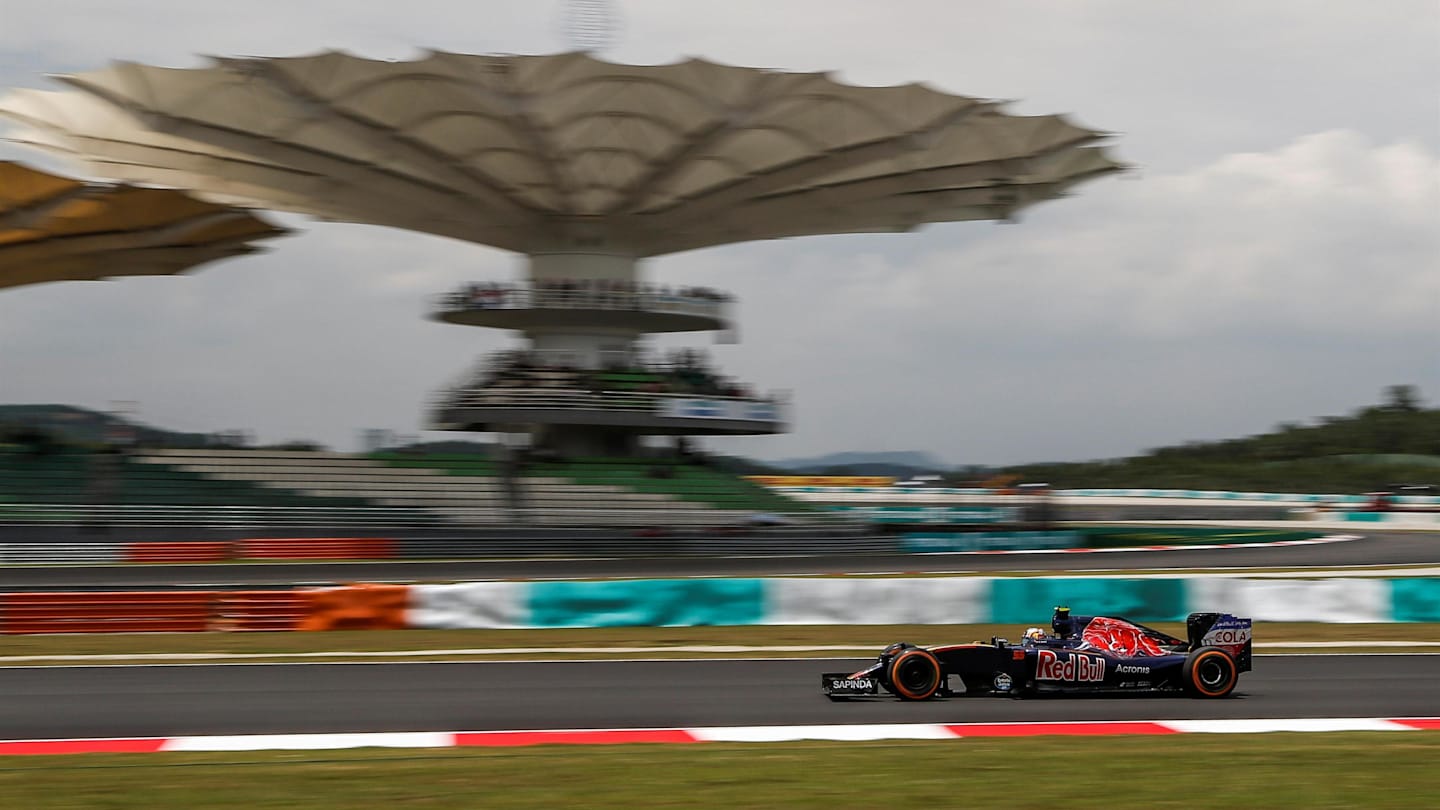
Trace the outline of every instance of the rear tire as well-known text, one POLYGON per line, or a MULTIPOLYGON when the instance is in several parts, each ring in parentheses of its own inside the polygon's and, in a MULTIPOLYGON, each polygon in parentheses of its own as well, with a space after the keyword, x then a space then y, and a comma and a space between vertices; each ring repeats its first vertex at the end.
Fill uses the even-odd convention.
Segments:
POLYGON ((1186 693, 1194 698, 1222 698, 1231 694, 1238 683, 1238 667, 1234 659, 1227 651, 1214 647, 1203 647, 1190 653, 1182 669, 1183 686, 1186 693))
POLYGON ((893 692, 903 700, 920 701, 929 699, 938 692, 944 681, 940 663, 934 654, 923 648, 914 647, 905 649, 893 658, 888 668, 887 675, 893 692))

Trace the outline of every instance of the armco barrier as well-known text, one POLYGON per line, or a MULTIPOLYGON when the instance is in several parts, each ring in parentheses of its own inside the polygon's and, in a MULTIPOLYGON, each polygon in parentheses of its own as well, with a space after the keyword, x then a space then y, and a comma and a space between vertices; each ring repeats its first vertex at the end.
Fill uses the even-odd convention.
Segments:
POLYGON ((395 555, 395 542, 387 538, 364 538, 342 537, 338 538, 269 538, 240 540, 236 545, 238 557, 246 559, 319 560, 337 560, 348 559, 369 560, 392 559, 395 555))
POLYGON ((311 614, 312 600, 306 591, 238 591, 234 592, 219 592, 215 594, 211 629, 233 632, 276 631, 291 631, 299 629, 300 624, 311 614))
POLYGON ((210 629, 214 594, 210 592, 165 592, 8 593, 0 597, 0 634, 138 632, 198 632, 210 629))
POLYGON ((0 634, 151 632, 254 631, 294 630, 311 609, 311 603, 305 591, 165 591, 161 592, 52 592, 0 594, 0 634))

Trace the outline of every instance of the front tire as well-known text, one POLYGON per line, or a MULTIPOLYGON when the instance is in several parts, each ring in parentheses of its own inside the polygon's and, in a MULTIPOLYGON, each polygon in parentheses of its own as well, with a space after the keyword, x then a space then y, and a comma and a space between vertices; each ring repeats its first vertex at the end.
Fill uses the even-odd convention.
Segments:
POLYGON ((933 697, 939 690, 944 680, 940 663, 934 654, 923 648, 907 648, 894 657, 890 663, 887 674, 893 692, 903 700, 922 701, 933 697))
POLYGON ((1238 667, 1233 657, 1227 651, 1214 647, 1203 647, 1190 653, 1182 669, 1183 686, 1187 694, 1196 698, 1222 698, 1231 694, 1238 683, 1238 667))

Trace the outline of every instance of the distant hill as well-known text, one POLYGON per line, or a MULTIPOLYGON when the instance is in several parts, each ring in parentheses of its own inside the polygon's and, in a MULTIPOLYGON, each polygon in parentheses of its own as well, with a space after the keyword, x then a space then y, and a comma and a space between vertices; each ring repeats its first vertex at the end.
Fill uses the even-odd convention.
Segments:
POLYGON ((851 451, 835 453, 813 457, 764 462, 768 466, 801 474, 839 474, 892 476, 907 477, 919 474, 935 474, 948 470, 949 466, 927 453, 918 451, 862 452, 851 451))
POLYGON ((1398 384, 1387 389, 1382 403, 1357 410, 1349 416, 1325 416, 1309 424, 1283 423, 1269 433, 1215 442, 1196 442, 1156 449, 1140 456, 1099 462, 1036 464, 1010 468, 1006 471, 1021 480, 1045 481, 1062 488, 1146 487, 1150 488, 1223 489, 1292 492, 1364 492, 1390 488, 1402 484, 1440 485, 1440 409, 1425 409, 1415 388, 1398 384))
POLYGON ((99 445, 114 441, 131 441, 144 444, 161 444, 174 447, 203 447, 213 443, 212 434, 175 432, 120 419, 111 414, 75 406, 56 404, 13 404, 0 406, 0 433, 14 433, 18 431, 41 431, 51 439, 63 444, 86 445, 99 445))

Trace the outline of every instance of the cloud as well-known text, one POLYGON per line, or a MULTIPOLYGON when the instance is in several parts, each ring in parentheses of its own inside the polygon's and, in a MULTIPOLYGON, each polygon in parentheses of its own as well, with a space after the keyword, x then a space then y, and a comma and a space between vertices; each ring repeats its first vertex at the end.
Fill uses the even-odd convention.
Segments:
MULTIPOLYGON (((1142 167, 1133 179, 1104 180, 1027 213, 1019 225, 963 224, 932 227, 916 234, 818 237, 716 248, 652 260, 646 269, 664 283, 711 285, 737 293, 741 344, 711 348, 722 370, 761 388, 794 392, 795 433, 711 444, 771 458, 845 450, 926 449, 955 464, 1120 456, 1189 439, 1221 438, 1265 430, 1277 422, 1345 412, 1375 402, 1386 384, 1410 383, 1440 401, 1440 181, 1440 53, 1432 39, 1440 14, 1432 0, 1318 5, 1308 0, 1175 5, 1129 0, 971 4, 926 0, 887 5, 808 0, 703 4, 632 0, 619 4, 623 29, 610 59, 648 64, 698 54, 717 61, 798 70, 836 70, 840 79, 868 85, 922 80, 946 91, 1016 100, 1017 113, 1076 111, 1081 123, 1117 132, 1117 155, 1142 167)), ((142 418, 175 429, 253 428, 266 440, 312 438, 350 448, 360 427, 418 430, 430 394, 511 335, 425 321, 426 298, 468 280, 515 277, 522 260, 493 250, 420 235, 286 218, 307 233, 275 242, 273 253, 217 264, 190 277, 49 285, 0 293, 0 401, 105 405, 112 400, 139 400, 142 418)), ((256 1, 235 5, 146 0, 7 0, 0 30, 0 85, 52 88, 44 73, 95 70, 115 58, 193 66, 197 53, 298 55, 336 46, 377 58, 413 58, 420 46, 475 52, 550 52, 564 48, 559 3, 424 1, 394 4, 256 1)), ((659 346, 704 344, 706 335, 657 338, 659 346)), ((0 142, 0 155, 54 164, 0 142)))
POLYGON ((274 253, 217 264, 187 277, 53 284, 13 290, 0 299, 0 400, 11 402, 65 402, 103 408, 111 400, 138 400, 142 417, 162 426, 191 430, 252 428, 266 441, 309 438, 352 447, 358 427, 383 427, 411 433, 419 430, 430 394, 472 364, 475 355, 505 343, 503 334, 469 330, 425 320, 427 299, 473 275, 505 277, 515 260, 497 252, 447 240, 379 228, 311 224, 308 233, 277 242, 274 253))
MULTIPOLYGON (((1139 338, 1193 337, 1238 328, 1259 333, 1397 336, 1433 328, 1440 295, 1440 234, 1434 216, 1440 209, 1440 162, 1415 143, 1376 145, 1354 132, 1327 132, 1304 137, 1274 152, 1230 155, 1196 171, 1118 183, 1086 197, 1084 211, 1066 212, 1064 226, 1036 231, 1020 226, 967 249, 964 261, 974 266, 1021 266, 1027 271, 997 292, 1016 296, 1000 311, 1011 311, 1025 303, 1056 331, 1097 330, 1139 338)), ((996 320, 996 309, 986 306, 971 315, 996 320)), ((943 263, 959 257, 935 257, 943 263)))
POLYGON ((1272 153, 1227 156, 1192 172, 1104 183, 1017 226, 941 226, 969 232, 966 244, 896 262, 884 250, 885 237, 843 237, 856 251, 801 247, 806 241, 744 248, 755 264, 737 273, 732 260, 696 278, 741 291, 746 339, 768 347, 740 364, 762 379, 789 380, 804 418, 792 439, 774 441, 767 458, 822 449, 825 437, 844 435, 856 449, 927 448, 957 462, 1115 456, 1189 438, 1216 438, 1267 429, 1275 421, 1342 412, 1374 401, 1384 384, 1410 382, 1440 393, 1440 173, 1440 158, 1413 143, 1377 145, 1352 132, 1309 135, 1272 153), (1012 426, 999 434, 985 425, 1012 426))

